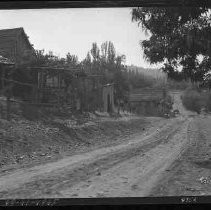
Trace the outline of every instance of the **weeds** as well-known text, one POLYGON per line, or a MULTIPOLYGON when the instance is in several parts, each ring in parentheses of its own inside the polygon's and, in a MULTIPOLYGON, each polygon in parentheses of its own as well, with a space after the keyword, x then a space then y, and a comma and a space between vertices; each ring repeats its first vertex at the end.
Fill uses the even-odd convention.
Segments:
POLYGON ((194 88, 187 88, 181 98, 184 106, 185 106, 186 109, 200 113, 201 108, 203 108, 203 107, 210 111, 211 111, 211 96, 210 92, 204 92, 198 89, 194 88))

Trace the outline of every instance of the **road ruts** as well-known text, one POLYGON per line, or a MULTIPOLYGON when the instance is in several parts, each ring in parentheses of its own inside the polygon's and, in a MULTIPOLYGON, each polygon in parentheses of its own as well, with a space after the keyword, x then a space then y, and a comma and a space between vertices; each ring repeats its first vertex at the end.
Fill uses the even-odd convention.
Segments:
POLYGON ((146 136, 141 136, 138 138, 132 139, 129 143, 101 149, 85 154, 69 157, 59 161, 33 168, 20 170, 9 175, 0 177, 0 198, 25 198, 60 197, 64 195, 60 192, 66 189, 70 189, 81 182, 86 181, 93 177, 98 176, 110 169, 114 168, 123 163, 137 156, 141 156, 157 147, 158 145, 167 144, 173 137, 177 133, 181 130, 186 121, 183 119, 174 119, 166 126, 158 130, 157 130, 146 136))

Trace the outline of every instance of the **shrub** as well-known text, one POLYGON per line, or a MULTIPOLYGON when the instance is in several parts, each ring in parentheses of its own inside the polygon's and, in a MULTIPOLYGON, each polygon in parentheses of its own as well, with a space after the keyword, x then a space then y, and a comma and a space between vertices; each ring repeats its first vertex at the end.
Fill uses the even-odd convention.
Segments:
POLYGON ((204 107, 210 110, 211 110, 211 97, 210 93, 206 92, 203 92, 194 88, 189 88, 185 90, 184 95, 183 93, 181 100, 182 98, 183 105, 184 105, 186 109, 200 113, 201 108, 204 107))
POLYGON ((183 90, 187 88, 193 88, 193 83, 192 85, 190 81, 184 81, 186 80, 181 81, 177 81, 170 79, 167 80, 167 85, 168 89, 179 90, 183 90))

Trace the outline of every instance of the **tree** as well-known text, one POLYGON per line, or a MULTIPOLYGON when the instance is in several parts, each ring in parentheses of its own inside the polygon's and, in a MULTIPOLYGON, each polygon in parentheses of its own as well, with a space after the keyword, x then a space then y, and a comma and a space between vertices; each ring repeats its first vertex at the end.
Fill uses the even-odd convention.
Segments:
POLYGON ((116 51, 114 46, 112 42, 111 41, 107 41, 103 43, 102 42, 101 49, 101 58, 104 63, 109 64, 111 65, 115 63, 116 55, 116 51))
POLYGON ((68 54, 66 56, 66 63, 68 67, 77 67, 79 64, 78 57, 75 55, 71 55, 68 51, 68 54))
MULTIPOLYGON (((178 71, 178 66, 182 66, 183 76, 196 80, 199 78, 195 76, 195 71, 198 74, 199 67, 197 59, 197 55, 210 56, 211 31, 210 22, 210 15, 207 8, 193 7, 186 7, 148 8, 142 7, 144 8, 136 8, 132 10, 132 21, 136 21, 144 30, 150 34, 150 38, 141 42, 141 45, 144 51, 145 57, 149 62, 154 64, 161 62, 165 63, 163 69, 171 78, 179 74, 172 74, 178 71)), ((201 76, 198 80, 201 80, 201 76)))
POLYGON ((125 55, 117 55, 116 52, 114 45, 111 41, 107 41, 103 43, 102 42, 100 50, 99 47, 98 49, 97 43, 93 43, 91 49, 87 54, 86 58, 83 60, 82 65, 86 70, 90 69, 91 65, 91 69, 90 73, 93 74, 99 74, 102 76, 102 80, 103 84, 106 83, 114 83, 115 87, 115 102, 125 97, 125 92, 128 91, 129 87, 128 80, 126 72, 126 69, 123 64, 124 64, 126 59, 125 55))
POLYGON ((86 58, 81 62, 81 66, 84 70, 85 72, 90 73, 91 71, 92 62, 90 54, 90 52, 88 52, 86 58))
POLYGON ((118 55, 115 59, 117 67, 118 68, 119 66, 120 68, 122 64, 125 63, 126 59, 126 56, 124 55, 118 55))
POLYGON ((92 45, 92 49, 90 51, 91 57, 92 55, 92 60, 91 71, 94 73, 98 73, 100 70, 100 51, 97 45, 97 43, 93 43, 92 45))
POLYGON ((100 56, 100 51, 97 45, 97 43, 93 43, 92 46, 92 47, 91 51, 90 51, 93 58, 93 60, 94 62, 98 60, 100 56))

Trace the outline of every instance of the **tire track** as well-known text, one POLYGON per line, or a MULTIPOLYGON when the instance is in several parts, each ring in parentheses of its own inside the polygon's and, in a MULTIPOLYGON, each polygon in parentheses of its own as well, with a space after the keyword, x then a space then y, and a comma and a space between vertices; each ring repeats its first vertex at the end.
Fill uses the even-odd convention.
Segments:
MULTIPOLYGON (((129 144, 125 145, 119 145, 110 149, 111 150, 107 152, 98 157, 94 157, 89 160, 85 160, 76 162, 76 164, 71 166, 71 164, 62 166, 58 169, 53 170, 47 173, 44 172, 39 174, 32 177, 27 181, 22 180, 19 185, 13 187, 7 182, 11 181, 5 177, 5 181, 4 184, 0 184, 0 198, 35 198, 47 196, 59 195, 59 191, 62 189, 71 187, 82 181, 86 180, 100 172, 107 170, 135 156, 143 154, 150 150, 154 148, 158 145, 167 143, 172 137, 176 133, 180 130, 183 125, 185 121, 183 120, 175 120, 169 125, 168 125, 159 131, 145 137, 143 141, 137 140, 129 142, 129 144)), ((0 177, 0 181, 4 181, 4 177, 0 177)))

